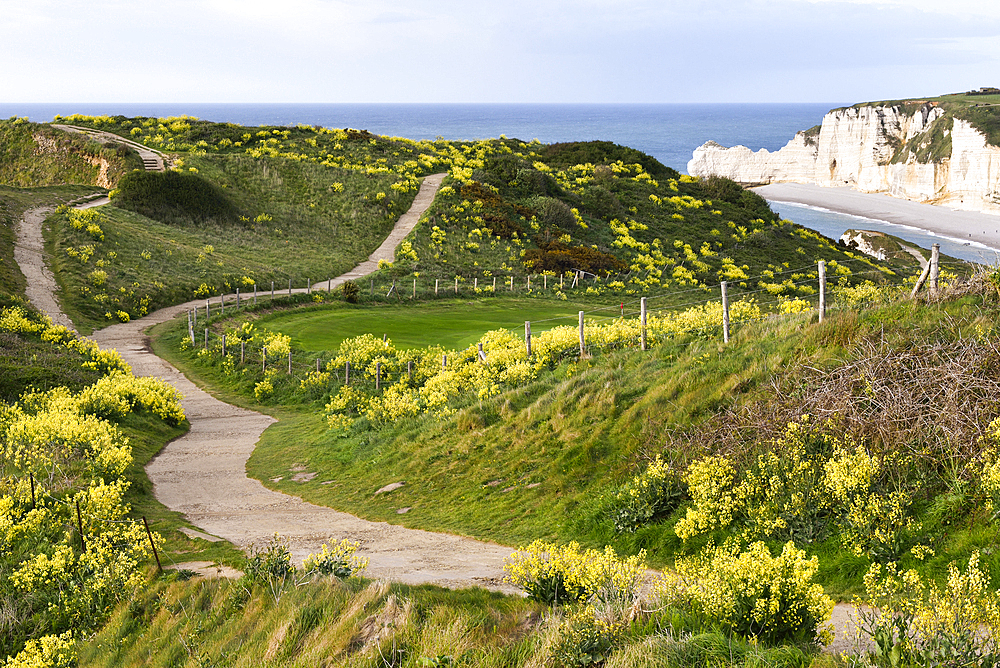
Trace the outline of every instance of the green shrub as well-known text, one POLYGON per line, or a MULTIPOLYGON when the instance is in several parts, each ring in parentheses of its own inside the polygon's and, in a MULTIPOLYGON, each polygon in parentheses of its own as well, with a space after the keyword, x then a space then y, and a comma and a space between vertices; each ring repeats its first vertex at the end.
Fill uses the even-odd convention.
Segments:
POLYGON ((239 217, 239 211, 217 187, 193 173, 173 171, 159 172, 133 171, 122 177, 113 198, 115 205, 158 220, 201 222, 211 219, 224 222, 236 222, 239 217))
POLYGON ((815 556, 810 559, 791 542, 787 543, 779 556, 773 557, 764 542, 755 542, 742 552, 734 542, 718 547, 710 546, 694 557, 679 557, 675 563, 676 572, 664 575, 654 583, 654 589, 666 603, 705 617, 727 631, 736 633, 746 638, 755 638, 768 644, 829 642, 833 639, 830 627, 823 627, 830 617, 835 603, 823 593, 822 586, 812 581, 820 565, 815 556))
POLYGON ((620 487, 608 498, 606 510, 618 532, 633 532, 657 518, 665 516, 674 510, 686 494, 686 486, 676 470, 658 457, 641 473, 620 487))
POLYGON ((927 666, 994 667, 1000 664, 1000 593, 990 589, 988 574, 979 567, 979 552, 973 552, 964 573, 953 564, 949 565, 947 582, 942 587, 925 580, 913 570, 902 571, 894 563, 887 566, 873 565, 865 576, 866 597, 857 600, 860 651, 854 659, 856 665, 887 668, 927 666))
POLYGON ((603 552, 591 549, 582 550, 576 541, 562 546, 537 540, 509 556, 503 568, 508 573, 504 580, 526 592, 531 599, 550 604, 592 601, 630 601, 636 598, 645 568, 645 550, 632 557, 619 558, 612 547, 607 546, 603 552))
POLYGON ((311 554, 304 560, 303 569, 307 572, 312 572, 324 575, 332 575, 339 578, 351 577, 367 567, 368 559, 356 556, 356 552, 360 545, 359 541, 353 543, 344 538, 339 543, 335 543, 332 548, 324 543, 319 554, 311 554))
POLYGON ((598 618, 593 607, 588 606, 582 609, 570 613, 560 626, 554 641, 550 648, 550 655, 554 665, 563 668, 574 668, 601 665, 608 659, 621 634, 621 627, 598 618))
POLYGON ((358 302, 359 298, 360 290, 357 284, 353 281, 346 281, 342 286, 342 293, 346 302, 354 304, 358 302))

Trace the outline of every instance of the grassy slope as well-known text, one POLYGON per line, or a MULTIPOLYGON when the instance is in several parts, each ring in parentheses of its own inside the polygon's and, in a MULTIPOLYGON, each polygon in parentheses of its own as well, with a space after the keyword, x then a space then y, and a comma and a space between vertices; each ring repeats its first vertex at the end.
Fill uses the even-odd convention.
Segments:
POLYGON ((368 255, 388 233, 399 213, 408 207, 414 193, 400 195, 387 205, 370 205, 354 198, 370 189, 388 189, 393 181, 382 175, 369 179, 359 173, 275 158, 254 159, 237 157, 197 158, 202 174, 211 175, 212 182, 222 186, 251 218, 266 212, 273 220, 265 222, 162 222, 116 207, 102 207, 104 240, 96 240, 84 230, 74 229, 65 216, 54 216, 47 239, 55 274, 64 292, 64 307, 76 323, 88 330, 109 323, 104 313, 124 310, 134 317, 142 314, 142 298, 148 298, 149 310, 201 296, 213 296, 239 288, 247 294, 254 282, 269 291, 271 280, 284 287, 290 277, 299 288, 311 277, 314 281, 344 273, 368 255), (86 263, 67 254, 66 249, 94 245, 95 253, 86 263), (89 274, 99 267, 108 274, 105 285, 95 286, 89 274), (328 187, 335 182, 345 183, 345 193, 336 193, 328 187), (315 198, 314 208, 304 202, 315 198))
POLYGON ((200 665, 260 666, 264 662, 272 666, 374 665, 379 650, 390 655, 394 647, 404 650, 408 665, 417 665, 419 657, 444 655, 476 657, 475 665, 520 665, 539 645, 531 633, 536 628, 542 608, 537 604, 479 589, 453 592, 439 588, 367 583, 356 579, 343 583, 325 579, 308 586, 292 587, 276 604, 263 588, 255 588, 252 597, 243 584, 223 581, 159 582, 141 599, 120 608, 104 630, 82 649, 81 666, 115 666, 128 665, 167 666, 184 665, 194 657, 200 665), (392 623, 390 630, 381 632, 388 642, 366 643, 382 625, 392 623))
MULTIPOLYGON (((288 587, 277 600, 263 587, 249 588, 244 582, 214 581, 182 581, 172 578, 155 583, 146 594, 119 608, 102 631, 81 649, 81 667, 146 666, 214 666, 333 667, 384 666, 418 667, 459 665, 486 668, 513 668, 555 665, 551 648, 564 615, 527 600, 476 589, 453 591, 431 586, 418 587, 353 579, 344 582, 323 578, 288 587)), ((607 665, 617 668, 666 668, 677 665, 734 667, 771 666, 780 667, 833 666, 837 663, 809 648, 772 647, 727 636, 673 609, 640 610, 632 623, 626 622, 607 665)), ((590 649, 591 636, 575 639, 580 650, 590 649)))
POLYGON ((9 295, 24 295, 25 280, 15 262, 13 251, 17 224, 26 209, 43 206, 54 207, 81 196, 93 193, 97 189, 87 186, 52 186, 41 188, 23 188, 0 185, 0 294, 9 295))
MULTIPOLYGON (((107 289, 83 293, 91 266, 79 266, 63 254, 64 247, 91 243, 86 234, 60 225, 50 248, 61 260, 61 280, 72 298, 71 315, 91 327, 121 307, 133 317, 142 312, 130 303, 147 294, 155 306, 188 297, 204 282, 209 294, 237 287, 244 275, 269 288, 271 279, 324 280, 363 258, 411 199, 416 177, 436 171, 450 171, 453 176, 409 239, 414 254, 402 253, 394 268, 381 271, 380 282, 418 275, 421 291, 432 290, 434 278, 450 280, 459 274, 466 289, 476 276, 484 286, 493 278, 573 267, 588 268, 601 276, 588 298, 606 302, 649 291, 699 286, 709 289, 725 278, 724 257, 737 269, 728 277, 733 290, 762 290, 761 273, 802 267, 790 280, 813 278, 815 260, 835 261, 871 278, 872 266, 832 242, 802 228, 778 220, 761 199, 727 182, 692 183, 640 152, 601 141, 548 146, 511 140, 476 142, 414 142, 350 131, 305 128, 251 128, 186 119, 72 118, 73 122, 127 135, 180 156, 180 168, 217 188, 248 219, 242 223, 186 220, 174 210, 155 211, 129 204, 163 222, 154 239, 142 232, 146 220, 111 211, 105 230, 121 247, 100 246, 91 263, 101 259, 109 264, 107 289), (202 245, 213 245, 220 256, 189 267, 192 258, 163 258, 159 246, 175 242, 189 248, 194 260, 202 245), (612 219, 630 227, 626 234, 612 230, 612 219), (443 239, 431 237, 435 225, 443 232, 443 239), (110 302, 90 303, 106 293, 110 302), (274 222, 252 220, 263 213, 274 222), (742 271, 758 279, 741 280, 742 271), (107 250, 119 255, 109 263, 107 250), (120 297, 121 288, 136 295, 120 297)), ((810 288, 770 288, 788 295, 808 295, 810 288)), ((892 267, 905 273, 913 269, 906 257, 892 267)))
MULTIPOLYGON (((450 418, 421 417, 341 439, 327 433, 320 402, 261 407, 247 394, 253 387, 226 386, 214 369, 195 365, 176 348, 183 329, 167 324, 155 338, 154 350, 190 375, 206 383, 226 399, 273 414, 281 421, 267 430, 247 467, 251 474, 273 488, 372 519, 487 538, 514 546, 542 536, 600 545, 611 543, 629 552, 646 547, 654 564, 666 564, 681 546, 671 528, 679 514, 630 534, 615 534, 599 498, 638 471, 657 453, 681 463, 716 447, 735 449, 743 461, 796 415, 794 401, 769 421, 743 424, 743 415, 765 415, 776 399, 773 381, 793 398, 822 390, 808 368, 834 369, 858 354, 856 346, 874 334, 903 350, 929 340, 960 341, 971 332, 995 328, 981 297, 970 297, 938 307, 909 304, 837 314, 818 327, 807 315, 745 327, 727 348, 714 341, 686 340, 648 353, 618 352, 588 362, 564 364, 530 385, 487 401, 471 403, 450 418), (319 473, 310 483, 290 482, 289 471, 297 464, 319 473), (402 480, 408 484, 392 493, 373 496, 378 487, 402 480), (406 515, 395 514, 400 507, 412 507, 406 515)), ((974 547, 989 548, 999 534, 975 508, 967 491, 955 502, 951 526, 942 526, 941 506, 931 510, 928 497, 914 504, 938 555, 921 565, 907 555, 903 562, 939 575, 949 560, 965 558, 974 547)), ((833 594, 846 595, 856 591, 869 562, 846 553, 835 537, 807 548, 823 557, 822 581, 833 594)), ((938 494, 942 480, 928 477, 924 494, 938 494)), ((1000 562, 996 555, 985 557, 995 577, 1000 576, 1000 562)))
MULTIPOLYGON (((609 155, 594 154, 590 144, 550 146, 491 160, 472 174, 477 183, 469 187, 450 179, 409 239, 414 253, 409 259, 401 256, 385 276, 460 277, 467 289, 476 275, 481 285, 490 284, 490 276, 500 276, 503 286, 509 274, 552 272, 557 274, 584 267, 601 278, 588 277, 585 282, 599 300, 631 299, 633 295, 679 293, 694 286, 714 290, 720 280, 728 280, 732 291, 749 293, 789 278, 788 272, 775 281, 760 278, 764 272, 782 273, 789 269, 801 269, 792 279, 815 278, 815 261, 837 262, 873 279, 873 267, 862 257, 809 230, 778 219, 761 198, 721 178, 698 182, 672 177, 673 171, 658 164, 645 173, 612 170, 616 159, 628 159, 628 149, 617 149, 609 155), (588 259, 574 254, 579 249, 592 249, 610 260, 598 268, 585 265, 588 259), (619 222, 629 227, 627 234, 614 228, 619 222), (730 261, 737 271, 727 272, 725 262, 730 261), (577 160, 594 160, 579 166, 577 160)), ((883 265, 904 273, 912 270, 912 259, 901 257, 883 265)), ((788 286, 778 292, 786 296, 809 296, 813 288, 788 286)))
POLYGON ((493 300, 446 297, 432 304, 421 303, 396 307, 337 304, 307 309, 303 307, 260 318, 259 325, 290 336, 294 347, 311 352, 329 351, 333 355, 343 340, 366 333, 377 336, 386 335, 398 349, 439 345, 447 349, 463 349, 477 342, 483 331, 503 328, 521 331, 524 321, 532 321, 532 331, 535 335, 551 327, 576 322, 578 311, 588 307, 584 303, 563 302, 556 304, 546 300, 514 299, 493 300))
POLYGON ((23 187, 29 187, 74 184, 98 185, 101 174, 102 161, 106 170, 106 185, 113 186, 125 172, 142 167, 141 159, 131 149, 106 147, 85 137, 65 132, 43 124, 36 124, 17 119, 0 121, 0 184, 23 187))

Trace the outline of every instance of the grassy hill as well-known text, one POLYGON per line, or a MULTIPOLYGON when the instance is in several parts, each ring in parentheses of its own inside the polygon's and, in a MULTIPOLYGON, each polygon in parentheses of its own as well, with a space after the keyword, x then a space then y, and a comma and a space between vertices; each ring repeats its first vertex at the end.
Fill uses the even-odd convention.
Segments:
POLYGON ((759 293, 764 300, 811 296, 817 259, 826 259, 835 280, 853 284, 866 280, 898 282, 917 269, 907 254, 878 264, 792 222, 779 220, 761 198, 723 179, 693 180, 637 151, 603 141, 545 146, 506 138, 476 142, 420 141, 375 136, 361 131, 314 128, 249 128, 182 118, 69 117, 61 120, 121 134, 173 154, 176 171, 164 174, 128 173, 113 193, 113 206, 101 210, 97 237, 69 212, 50 221, 49 248, 68 312, 84 330, 171 303, 228 292, 286 285, 290 277, 296 286, 338 275, 366 257, 412 200, 422 175, 444 171, 450 173, 430 210, 399 249, 395 266, 383 267, 375 281, 416 280, 418 292, 427 296, 437 281, 458 281, 465 288, 534 276, 535 296, 564 297, 565 288, 556 294, 556 276, 564 287, 581 270, 578 290, 605 304, 630 296, 713 289, 725 279, 736 292, 759 293), (546 291, 538 292, 538 276, 552 276, 546 291))
MULTIPOLYGON (((182 326, 169 324, 155 337, 154 350, 231 400, 275 415, 281 421, 266 431, 247 467, 251 474, 273 488, 368 518, 517 544, 541 537, 648 553, 653 564, 664 565, 715 540, 758 534, 778 545, 790 538, 821 559, 820 577, 829 592, 843 596, 858 592, 869 563, 890 557, 937 578, 948 563, 980 549, 995 582, 1000 576, 1000 563, 990 547, 998 538, 996 521, 985 510, 977 471, 991 446, 993 378, 998 362, 991 346, 996 335, 995 292, 979 283, 948 300, 932 303, 863 300, 861 308, 847 290, 835 297, 845 307, 820 324, 808 312, 741 326, 729 346, 721 343, 718 327, 666 339, 645 354, 630 348, 595 350, 593 360, 568 356, 544 366, 535 378, 483 398, 461 389, 443 413, 430 412, 384 422, 362 418, 346 431, 330 428, 324 417, 343 382, 324 383, 305 373, 316 353, 292 350, 300 363, 293 376, 220 362, 216 345, 208 357, 184 348, 182 326), (868 482, 883 501, 899 491, 907 500, 903 511, 870 510, 903 528, 890 547, 869 545, 855 550, 832 505, 806 529, 755 529, 751 515, 685 541, 676 528, 698 503, 681 482, 692 464, 710 455, 728 457, 735 471, 766 470, 766 459, 788 451, 790 422, 801 425, 810 455, 826 461, 861 445, 879 461, 880 478, 868 482), (658 456, 668 463, 676 493, 633 526, 616 524, 624 495, 658 456), (317 473, 314 483, 292 482, 288 471, 304 466, 317 473), (372 496, 379 487, 402 480, 407 484, 391 494, 372 496), (268 380, 273 394, 258 394, 261 381, 268 380)), ((240 314, 236 320, 215 320, 211 327, 237 340, 240 323, 249 318, 260 329, 268 322, 240 314)), ((361 365, 355 371, 356 392, 373 382, 361 365)), ((461 351, 449 353, 450 364, 472 364, 467 356, 461 351)), ((406 384, 405 367, 383 382, 406 384)), ((402 307, 384 306, 386 319, 402 307)), ((440 366, 440 349, 428 348, 431 354, 440 366)))
POLYGON ((27 187, 79 184, 108 188, 114 187, 122 175, 134 169, 142 169, 142 163, 137 153, 123 144, 102 144, 81 135, 73 135, 45 124, 31 123, 25 119, 14 118, 0 121, 0 185, 27 187))

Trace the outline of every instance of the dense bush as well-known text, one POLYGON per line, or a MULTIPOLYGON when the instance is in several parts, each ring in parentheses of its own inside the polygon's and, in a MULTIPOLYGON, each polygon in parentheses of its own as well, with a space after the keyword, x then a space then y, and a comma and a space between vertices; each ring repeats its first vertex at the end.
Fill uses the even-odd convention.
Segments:
POLYGON ((768 644, 828 642, 832 640, 831 629, 823 625, 830 619, 834 603, 813 580, 819 566, 817 557, 808 558, 790 542, 784 546, 780 555, 772 556, 767 546, 757 541, 743 551, 735 543, 717 547, 711 546, 697 556, 677 559, 674 573, 665 575, 653 585, 666 603, 704 616, 727 631, 734 632, 746 638, 755 638, 768 644))
POLYGON ((537 540, 509 556, 503 568, 508 573, 504 580, 525 591, 534 600, 554 605, 581 602, 601 601, 607 603, 631 603, 637 599, 645 567, 645 551, 630 557, 619 557, 610 545, 602 551, 581 548, 575 541, 562 546, 537 540))
POLYGON ((858 599, 859 649, 856 665, 877 668, 915 667, 919 666, 994 667, 1000 664, 1000 594, 989 587, 989 575, 979 567, 979 553, 974 551, 964 572, 951 563, 948 568, 948 576, 943 586, 924 579, 913 570, 903 571, 894 563, 884 567, 874 564, 865 577, 866 597, 858 599))
POLYGON ((217 187, 193 173, 180 172, 171 170, 166 172, 135 171, 125 175, 120 181, 113 198, 114 204, 157 220, 201 222, 212 219, 222 222, 236 222, 239 217, 239 211, 217 187))
POLYGON ((681 176, 675 169, 665 166, 653 157, 635 149, 605 141, 556 143, 545 146, 541 151, 542 161, 553 165, 564 166, 588 163, 597 164, 606 164, 618 161, 628 164, 637 163, 642 165, 645 170, 657 177, 677 179, 681 176))

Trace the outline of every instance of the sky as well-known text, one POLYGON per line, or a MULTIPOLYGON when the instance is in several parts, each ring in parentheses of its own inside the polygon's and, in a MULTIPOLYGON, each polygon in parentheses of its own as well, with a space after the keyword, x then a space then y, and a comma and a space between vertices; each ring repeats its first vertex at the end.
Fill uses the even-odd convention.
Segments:
POLYGON ((85 3, 50 0, 0 0, 0 102, 211 102, 604 103, 865 101, 934 95, 1000 84, 1000 3, 993 0, 767 0, 438 0, 431 2, 388 0, 91 0, 85 3))

